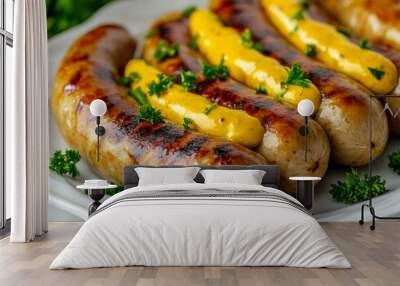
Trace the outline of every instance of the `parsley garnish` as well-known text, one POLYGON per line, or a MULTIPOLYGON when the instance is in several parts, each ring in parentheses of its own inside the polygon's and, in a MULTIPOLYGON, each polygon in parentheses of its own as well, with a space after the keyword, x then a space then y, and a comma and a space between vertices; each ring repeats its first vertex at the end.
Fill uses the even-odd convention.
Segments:
POLYGON ((153 29, 155 30, 151 30, 146 33, 145 37, 146 39, 150 39, 150 38, 154 37, 154 36, 159 34, 159 30, 157 29, 153 29))
POLYGON ((200 62, 202 69, 202 73, 207 80, 214 80, 218 79, 225 80, 230 76, 229 70, 224 64, 224 58, 222 58, 220 63, 218 64, 220 65, 211 65, 203 61, 200 61, 200 62))
POLYGON ((197 7, 193 5, 186 7, 182 12, 182 17, 189 17, 193 12, 197 10, 197 7))
POLYGON ((198 39, 198 35, 197 35, 193 37, 192 37, 188 44, 188 47, 193 50, 196 51, 198 51, 198 42, 197 44, 198 39))
POLYGON ((216 107, 217 109, 218 104, 214 102, 212 102, 209 106, 204 109, 203 113, 206 115, 210 114, 216 107))
POLYGON ((308 1, 304 0, 301 2, 301 6, 302 6, 304 10, 308 10, 309 6, 309 5, 308 1))
POLYGON ((363 201, 368 200, 369 196, 369 189, 371 185, 372 197, 375 197, 384 193, 388 191, 385 186, 386 182, 379 176, 372 176, 370 181, 367 174, 363 176, 358 173, 357 169, 352 168, 350 172, 346 173, 346 177, 344 181, 339 181, 335 184, 331 185, 331 189, 329 192, 334 200, 340 202, 347 204, 352 204, 363 201))
POLYGON ((134 98, 140 105, 144 105, 148 104, 147 97, 146 99, 146 95, 140 87, 137 88, 133 90, 128 90, 128 95, 134 98))
POLYGON ((400 151, 397 151, 393 153, 389 156, 389 167, 395 172, 400 175, 400 151))
POLYGON ((363 49, 370 49, 368 40, 364 38, 362 39, 361 40, 359 46, 363 49))
POLYGON ((377 80, 381 80, 385 74, 386 73, 382 70, 370 67, 368 67, 368 68, 371 73, 377 80))
POLYGON ((282 82, 283 87, 284 86, 293 85, 305 87, 309 87, 310 83, 310 82, 307 75, 301 68, 300 64, 296 63, 294 63, 288 72, 288 76, 286 80, 287 81, 282 82))
POLYGON ((267 90, 265 85, 264 83, 260 83, 256 89, 256 93, 259 94, 267 95, 265 94, 267 94, 267 90))
POLYGON ((192 119, 185 117, 183 119, 183 127, 185 132, 189 130, 190 128, 191 123, 193 122, 192 119))
POLYGON ((59 150, 54 152, 54 153, 50 160, 49 169, 55 172, 60 175, 64 175, 67 174, 71 176, 71 177, 75 177, 80 175, 80 173, 76 166, 76 164, 80 161, 81 157, 78 151, 72 150, 73 149, 68 149, 63 152, 59 150))
POLYGON ((134 72, 132 73, 125 77, 125 76, 120 77, 119 79, 119 83, 127 87, 129 87, 131 84, 132 83, 140 80, 141 78, 141 77, 138 73, 134 72))
POLYGON ((352 37, 352 33, 347 29, 342 27, 337 27, 336 30, 338 32, 349 38, 352 37))
POLYGON ((307 44, 306 46, 305 55, 309 57, 315 57, 316 55, 316 45, 314 44, 307 44))
POLYGON ((173 77, 171 76, 167 76, 163 74, 159 74, 157 75, 158 79, 158 82, 152 81, 149 85, 148 83, 149 93, 151 95, 155 95, 158 97, 165 91, 172 87, 173 85, 173 77))
POLYGON ((244 47, 254 49, 260 52, 262 51, 262 45, 258 42, 254 42, 252 38, 252 34, 250 30, 248 29, 246 29, 242 32, 241 36, 241 40, 242 44, 244 47))
POLYGON ((164 119, 162 115, 161 116, 161 111, 157 109, 158 110, 155 109, 151 106, 147 104, 146 105, 142 105, 139 110, 139 119, 142 121, 146 121, 152 123, 150 124, 155 124, 163 122, 164 119))
POLYGON ((158 42, 158 46, 154 54, 154 55, 157 60, 162 61, 168 58, 170 58, 176 56, 179 49, 179 45, 177 43, 170 45, 165 40, 161 40, 158 42))
POLYGON ((184 89, 188 91, 190 91, 194 89, 195 88, 196 78, 195 74, 193 72, 189 71, 181 71, 180 74, 180 82, 184 89))

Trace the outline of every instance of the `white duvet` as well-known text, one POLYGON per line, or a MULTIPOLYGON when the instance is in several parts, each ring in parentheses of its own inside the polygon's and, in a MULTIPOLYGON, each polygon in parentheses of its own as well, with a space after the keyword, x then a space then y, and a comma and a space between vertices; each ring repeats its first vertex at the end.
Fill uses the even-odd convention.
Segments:
POLYGON ((136 187, 124 191, 108 199, 100 206, 99 211, 86 222, 68 245, 51 264, 50 269, 106 267, 135 265, 156 266, 280 266, 350 268, 350 264, 341 252, 330 239, 314 218, 295 207, 278 201, 255 198, 215 197, 156 198, 118 201, 123 197, 147 191, 190 190, 206 191, 211 189, 221 191, 260 190, 275 194, 297 203, 292 197, 276 189, 253 185, 209 184, 184 184, 176 185, 136 187))

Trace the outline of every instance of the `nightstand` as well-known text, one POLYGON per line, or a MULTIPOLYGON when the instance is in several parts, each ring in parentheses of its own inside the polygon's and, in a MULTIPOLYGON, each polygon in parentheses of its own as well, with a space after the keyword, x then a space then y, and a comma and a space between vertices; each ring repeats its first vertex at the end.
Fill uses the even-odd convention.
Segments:
POLYGON ((107 183, 107 181, 103 180, 86 180, 84 184, 82 185, 77 186, 76 188, 86 190, 88 190, 88 194, 91 199, 95 201, 89 206, 88 211, 89 216, 94 212, 97 210, 97 209, 101 204, 100 200, 104 197, 106 189, 112 189, 117 187, 117 185, 112 185, 107 183))
POLYGON ((302 203, 306 209, 307 209, 312 212, 313 205, 314 201, 314 190, 315 184, 316 182, 321 180, 321 178, 319 177, 314 177, 300 176, 298 177, 290 177, 289 179, 293 181, 296 181, 296 199, 302 203))

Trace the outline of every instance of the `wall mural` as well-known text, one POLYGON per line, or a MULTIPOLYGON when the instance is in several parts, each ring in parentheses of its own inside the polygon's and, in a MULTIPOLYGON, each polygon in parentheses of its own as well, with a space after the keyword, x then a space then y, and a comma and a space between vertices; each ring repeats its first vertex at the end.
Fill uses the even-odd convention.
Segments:
POLYGON ((117 188, 106 190, 109 196, 122 190, 122 169, 128 165, 232 165, 277 164, 280 168, 282 189, 289 193, 295 193, 295 186, 289 176, 315 176, 324 178, 317 186, 314 213, 321 221, 359 221, 361 204, 368 199, 368 165, 370 157, 373 162, 371 183, 375 209, 382 215, 400 215, 400 97, 369 98, 375 94, 400 95, 397 85, 400 66, 400 51, 375 45, 364 37, 360 40, 318 6, 300 3, 295 15, 283 9, 279 15, 271 6, 274 1, 239 1, 213 1, 209 11, 206 1, 178 1, 104 1, 95 4, 79 3, 80 10, 73 9, 76 1, 48 1, 50 104, 52 113, 50 147, 50 177, 49 220, 80 221, 87 218, 87 207, 91 202, 86 193, 75 188, 86 179, 102 178, 116 184, 117 188), (121 49, 117 57, 99 58, 89 50, 80 49, 82 41, 90 41, 111 33, 115 39, 114 43, 101 49, 121 49), (317 24, 315 19, 333 25, 310 38, 314 43, 309 43, 297 35, 304 29, 301 21, 309 21, 310 26, 317 24), (340 50, 342 66, 324 52, 324 46, 342 43, 346 50, 340 50), (304 114, 296 108, 306 98, 313 108, 306 124, 304 114), (95 99, 102 99, 107 105, 91 105, 95 99))

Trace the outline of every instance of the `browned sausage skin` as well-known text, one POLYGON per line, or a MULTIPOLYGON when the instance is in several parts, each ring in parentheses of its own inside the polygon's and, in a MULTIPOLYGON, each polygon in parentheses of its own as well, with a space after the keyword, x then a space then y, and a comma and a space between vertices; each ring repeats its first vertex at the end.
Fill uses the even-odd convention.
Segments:
MULTIPOLYGON (((369 142, 368 137, 368 117, 369 91, 344 75, 335 72, 302 54, 293 47, 284 39, 279 34, 267 20, 257 0, 213 0, 210 5, 211 9, 216 13, 224 24, 241 31, 248 27, 252 32, 254 39, 260 42, 263 48, 263 53, 276 59, 285 65, 291 65, 295 63, 301 64, 303 69, 308 73, 311 80, 319 89, 322 95, 322 102, 315 119, 325 130, 331 142, 332 156, 337 163, 350 166, 360 166, 366 164, 369 158, 368 153, 369 142)), ((383 111, 383 107, 378 100, 372 99, 372 117, 374 129, 373 146, 373 158, 379 156, 385 148, 388 138, 388 124, 386 118, 382 120, 379 115, 383 111)))
POLYGON ((239 145, 193 132, 184 132, 180 127, 167 123, 161 123, 153 125, 147 122, 140 121, 138 115, 138 107, 133 100, 128 100, 126 90, 115 82, 132 56, 136 46, 135 42, 126 30, 120 26, 110 25, 105 25, 94 29, 81 37, 71 47, 64 58, 57 72, 52 100, 52 111, 62 134, 70 146, 78 150, 85 159, 101 174, 106 178, 117 183, 122 183, 123 168, 128 165, 241 165, 264 164, 265 160, 261 155, 239 145), (106 134, 101 139, 101 151, 100 162, 96 161, 96 151, 95 118, 90 114, 89 105, 95 99, 102 99, 107 103, 108 111, 102 119, 102 124, 106 129, 106 134))
MULTIPOLYGON (((368 42, 368 46, 375 51, 380 53, 390 59, 395 65, 400 73, 400 51, 394 49, 383 45, 378 42, 380 41, 376 41, 373 44, 368 42)), ((337 19, 332 18, 328 12, 318 5, 317 0, 315 4, 314 2, 309 3, 309 13, 311 17, 319 21, 339 26, 341 25, 335 20, 337 19)), ((400 115, 397 115, 397 117, 389 116, 389 124, 390 130, 393 134, 400 135, 400 115)), ((394 115, 395 114, 400 111, 400 98, 388 98, 387 101, 394 115)), ((394 95, 400 95, 400 82, 393 92, 394 95)), ((360 43, 360 39, 352 36, 351 40, 356 43, 360 43)), ((378 5, 377 3, 374 4, 378 5)))
POLYGON ((304 159, 304 137, 301 132, 304 125, 304 120, 298 113, 263 95, 258 95, 252 90, 233 80, 219 81, 208 81, 202 78, 199 60, 205 60, 200 54, 187 47, 191 37, 189 32, 186 18, 182 18, 179 14, 172 14, 163 17, 152 26, 151 31, 158 31, 154 36, 146 40, 143 52, 143 58, 167 74, 177 75, 182 70, 190 70, 198 74, 197 88, 194 92, 225 107, 242 110, 259 119, 263 124, 266 130, 263 141, 256 150, 266 158, 268 163, 280 165, 282 184, 285 190, 291 192, 295 191, 295 187, 287 178, 298 175, 323 176, 328 166, 330 151, 329 141, 324 131, 314 120, 310 120, 309 158, 306 163, 304 159), (158 43, 162 38, 171 44, 179 43, 179 56, 160 62, 153 56, 158 43))

